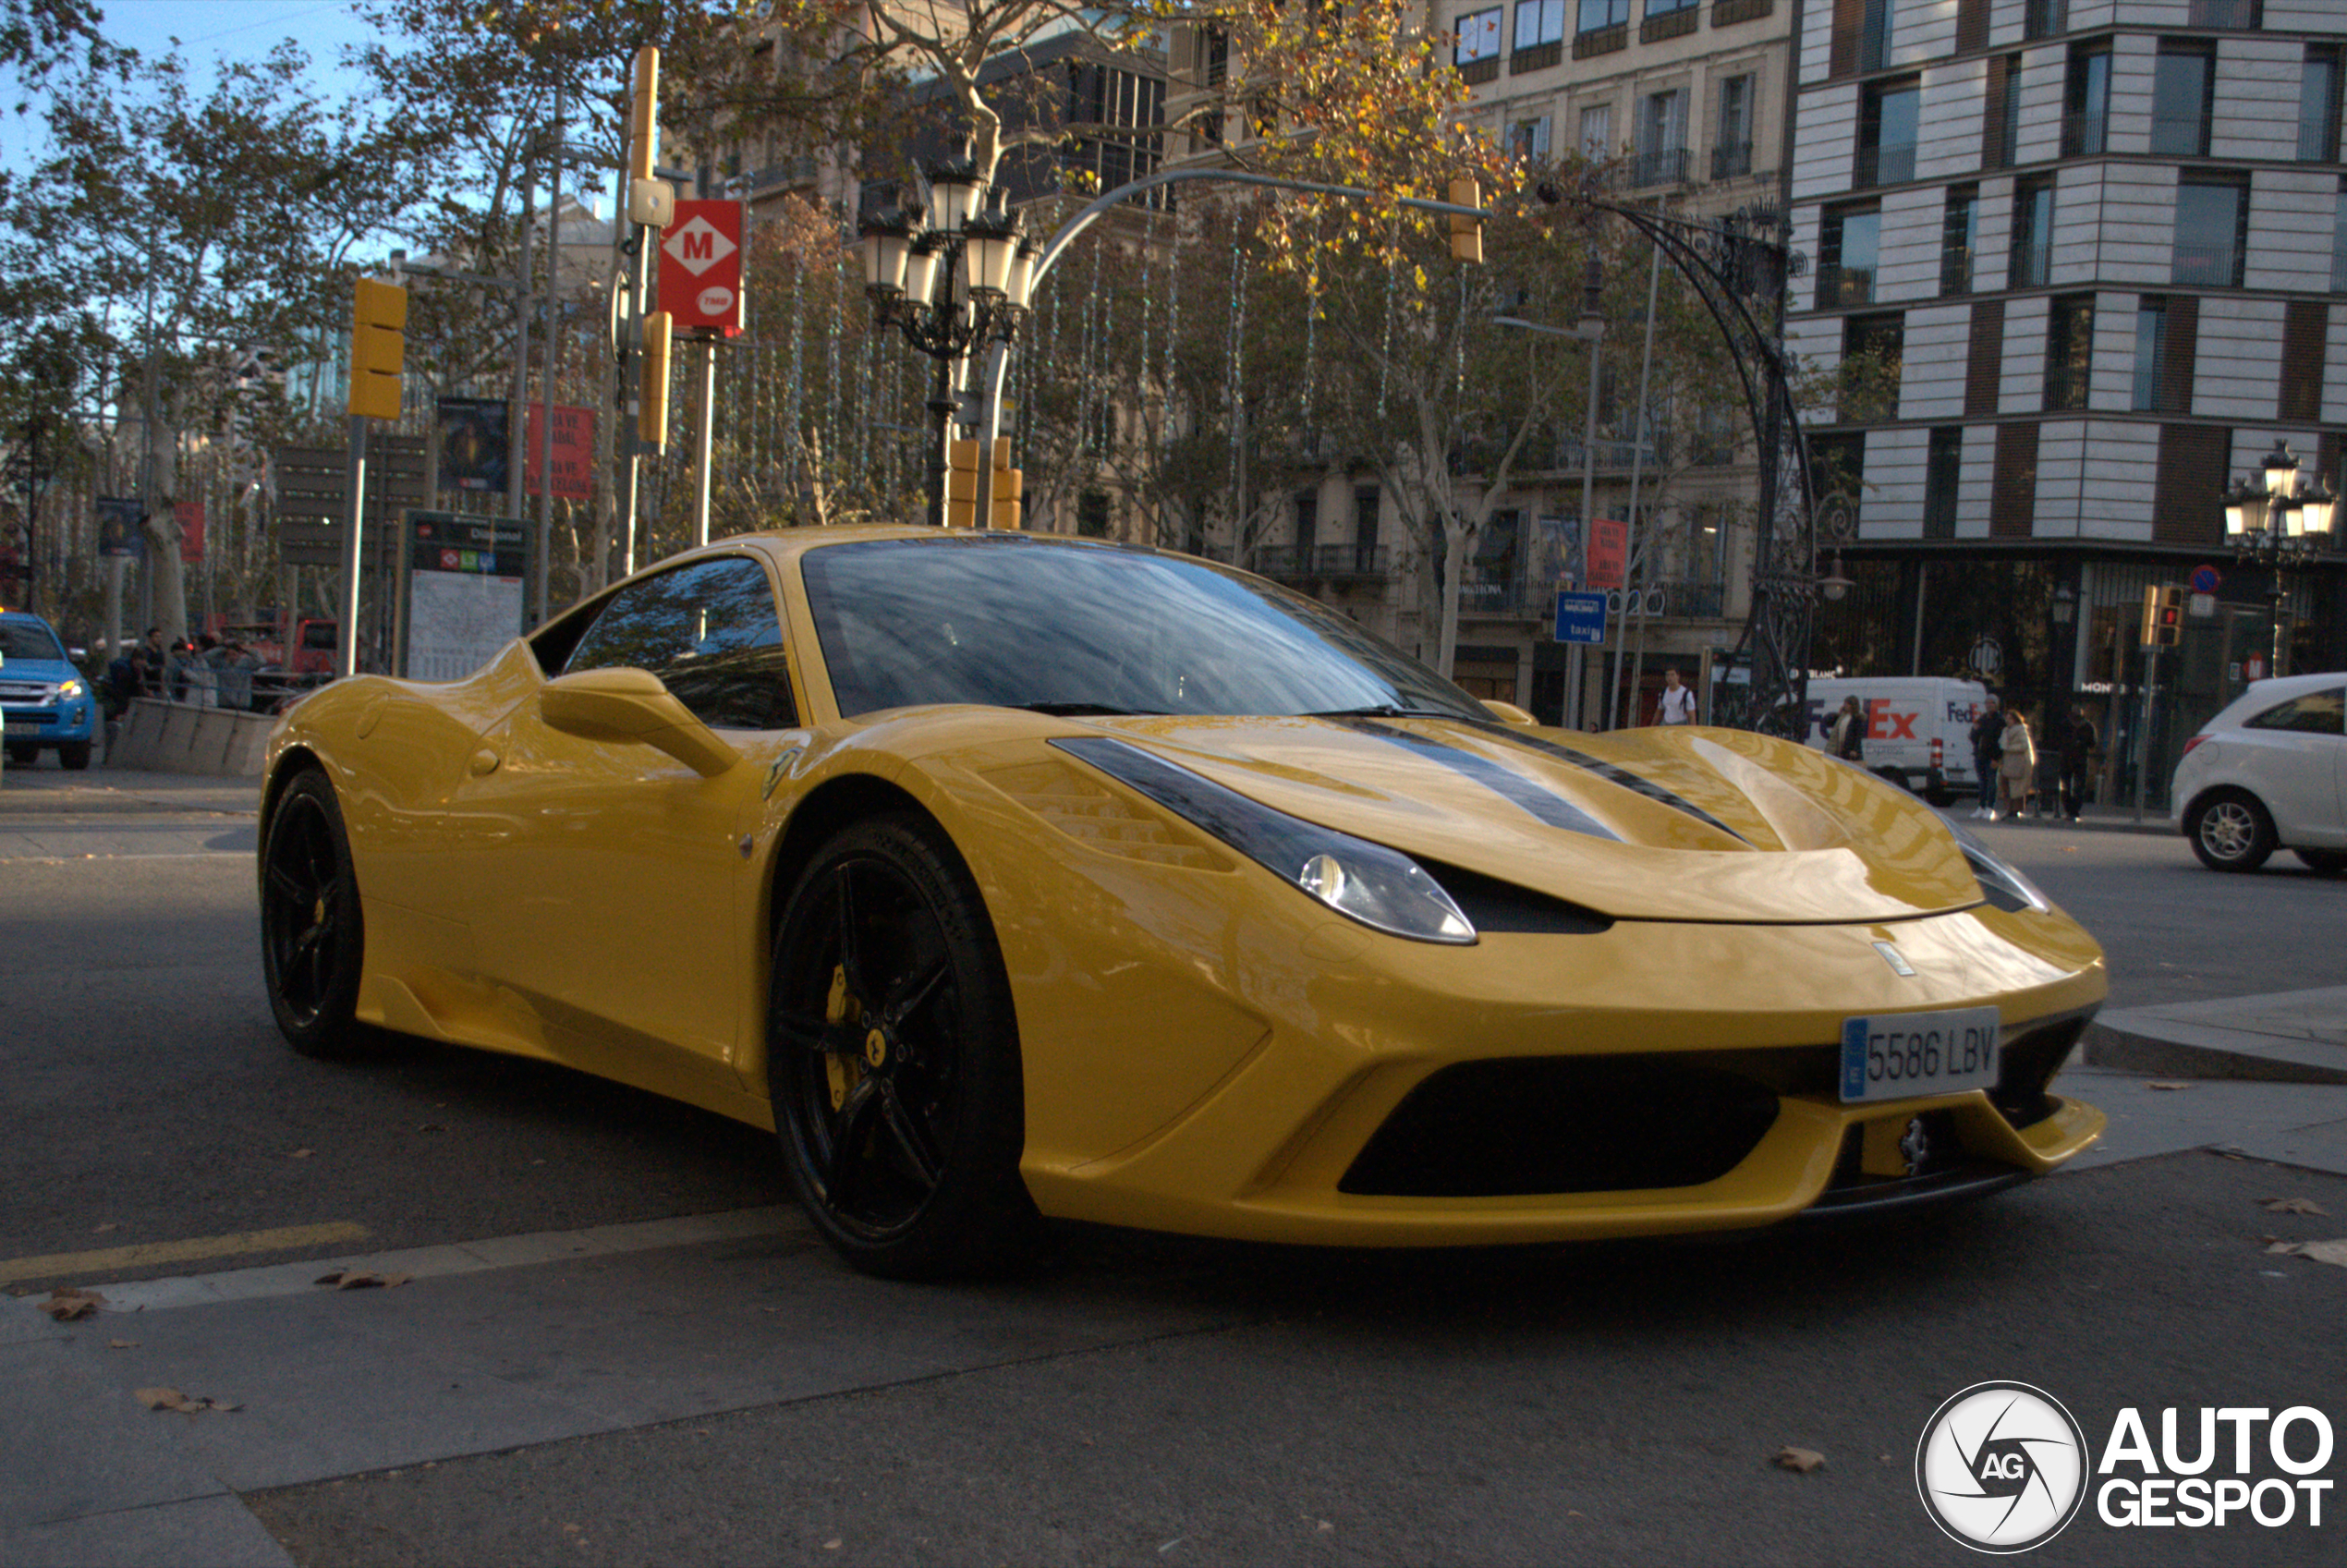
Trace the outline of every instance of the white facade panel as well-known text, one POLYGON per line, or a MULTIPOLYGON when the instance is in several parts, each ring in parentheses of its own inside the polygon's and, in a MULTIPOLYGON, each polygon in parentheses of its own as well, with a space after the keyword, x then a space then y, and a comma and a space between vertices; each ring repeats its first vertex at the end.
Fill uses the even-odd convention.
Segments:
POLYGON ((2105 165, 2100 206, 2101 228, 2096 282, 2140 287, 2166 287, 2172 275, 2176 171, 2172 165, 2123 164, 2105 165))
POLYGON ((2253 177, 2245 284, 2250 288, 2322 293, 2329 289, 2339 176, 2336 165, 2308 165, 2292 169, 2257 171, 2253 177))
POLYGON ((1910 310, 1905 317, 1903 374, 1900 407, 1902 419, 1949 421, 1961 418, 1963 411, 1971 310, 1967 303, 1925 307, 1910 310))
POLYGON ((1942 179, 1964 176, 1980 168, 1988 61, 1976 58, 1928 70, 1924 76, 1918 124, 1917 178, 1942 179))
POLYGON ((1869 432, 1865 456, 1865 490, 1858 512, 1862 539, 1915 539, 1921 538, 1928 432, 1915 428, 1869 432))
MULTIPOLYGON (((1842 356, 1841 318, 1829 316, 1790 321, 1787 325, 1786 346, 1804 373, 1830 374, 1839 367, 1842 356)), ((1828 406, 1805 409, 1805 423, 1830 424, 1833 419, 1833 409, 1828 406)))
POLYGON ((2064 167, 2057 175, 2049 283, 2056 287, 2078 287, 2093 284, 2098 278, 2103 223, 2105 164, 2089 164, 2064 167))
POLYGON ((2084 428, 2086 455, 2082 470, 2084 481, 2078 513, 2078 536, 2118 542, 2148 542, 2152 537, 2159 434, 2159 425, 2145 421, 2087 420, 2084 428))
POLYGON ((2083 471, 2086 455, 2086 422, 2082 419, 2049 419, 2040 426, 2038 435, 2037 478, 2031 531, 2033 537, 2061 539, 2078 537, 2085 476, 2083 471))
POLYGON ((1794 206, 1792 210, 1793 225, 1789 240, 1791 250, 1808 259, 1809 264, 1804 274, 1792 282, 1788 310, 1795 314, 1816 309, 1816 294, 1820 270, 1819 225, 1822 209, 1815 204, 1794 206))
POLYGON ((1858 120, 1858 89, 1847 83, 1804 93, 1800 100, 1800 115, 1793 174, 1793 196, 1795 201, 1849 190, 1853 179, 1858 120))
POLYGON ((2193 410, 2198 417, 2237 420, 2271 420, 2276 417, 2279 394, 2279 359, 2284 308, 2283 301, 2206 296, 2199 305, 2193 410))
POLYGON ((2010 176, 1981 180, 1977 247, 1974 266, 1974 288, 1978 293, 2002 290, 2008 274, 2013 226, 2014 181, 2010 176))
POLYGON ((2054 160, 2061 152, 2061 123, 2067 55, 2061 48, 2039 46, 2025 51, 2021 76, 2017 146, 2012 161, 2019 165, 2054 160))
POLYGON ((1992 425, 1971 425, 1964 430, 1955 524, 1957 538, 1981 539, 1988 536, 1991 494, 1994 476, 1997 427, 1992 425))
POLYGON ((2297 31, 2340 31, 2347 29, 2347 17, 2342 17, 2340 0, 2266 0, 2263 9, 2263 25, 2268 30, 2280 32, 2297 31))
POLYGON ((2091 360, 2088 407, 2099 411, 2122 412, 2132 409, 2135 321, 2141 296, 2125 292, 2099 294, 2097 298, 2096 331, 2091 360))
MULTIPOLYGON (((1895 4, 1887 65, 1892 68, 1910 67, 1955 53, 1956 0, 1907 0, 1903 4, 1895 4)), ((1830 31, 1830 8, 1826 9, 1823 18, 1828 25, 1819 30, 1830 31)))
POLYGON ((2229 35, 2219 43, 2213 117, 2210 128, 2210 155, 2220 160, 2292 160, 2296 157, 2297 131, 2296 115, 2304 45, 2298 42, 2266 39, 2253 35, 2229 35))
POLYGON ((1805 22, 1800 48, 1795 68, 1796 81, 1803 86, 1826 81, 1830 77, 1831 32, 1830 10, 1822 26, 1805 22))
POLYGON ((1937 186, 1886 193, 1880 203, 1880 234, 1876 298, 1884 303, 1931 299, 1939 293, 1940 232, 1944 220, 1944 190, 1937 186))
MULTIPOLYGON (((2326 371, 2321 416, 2327 423, 2347 424, 2347 311, 2335 308, 2330 310, 2325 366, 2326 371)), ((2329 476, 2335 490, 2347 480, 2347 476, 2329 476)))
POLYGON ((2107 118, 2105 151, 2112 154, 2148 155, 2157 40, 2149 35, 2129 33, 2114 39, 2107 118))
POLYGON ((2049 312, 2049 300, 2042 296, 2008 301, 2000 368, 1999 412, 2006 415, 2040 412, 2044 402, 2046 346, 2049 312))

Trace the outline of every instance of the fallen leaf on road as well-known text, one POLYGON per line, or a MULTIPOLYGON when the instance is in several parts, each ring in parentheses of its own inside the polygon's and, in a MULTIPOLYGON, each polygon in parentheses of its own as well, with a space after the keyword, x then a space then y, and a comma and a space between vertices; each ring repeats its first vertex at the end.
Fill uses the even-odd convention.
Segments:
POLYGON ((2328 1211, 2313 1200, 2303 1198, 2276 1198, 2257 1199, 2262 1208, 2269 1212, 2328 1217, 2328 1211))
POLYGON ((418 1124, 417 1130, 420 1133, 433 1134, 444 1133, 447 1130, 443 1124, 431 1123, 418 1124))
POLYGON ((313 1156, 314 1150, 308 1148, 300 1148, 289 1152, 287 1157, 293 1159, 306 1159, 313 1156))
POLYGON ((219 1401, 209 1397, 190 1396, 166 1386, 136 1390, 133 1396, 151 1411, 169 1410, 191 1414, 209 1410, 223 1413, 234 1412, 241 1408, 238 1403, 219 1401))
POLYGON ((395 1288, 409 1282, 411 1276, 403 1273, 383 1274, 368 1271, 351 1271, 338 1270, 318 1277, 314 1284, 343 1290, 375 1288, 395 1288))
POLYGON ((109 1348, 118 1350, 136 1348, 140 1347, 140 1342, 116 1338, 108 1342, 109 1348))
POLYGON ((2327 1240, 2298 1242, 2276 1242, 2265 1248, 2268 1254, 2301 1257, 2316 1261, 2347 1268, 2347 1237, 2327 1240))
POLYGON ((119 1222, 109 1222, 100 1223, 92 1227, 92 1234, 104 1234, 119 1228, 119 1222))
POLYGON ((62 1322, 75 1321, 94 1315, 106 1299, 100 1293, 70 1287, 54 1289, 50 1299, 39 1304, 41 1309, 55 1320, 62 1322))
POLYGON ((2152 1081, 2146 1086, 2149 1090, 2170 1091, 2186 1090, 2195 1087, 2193 1083, 2184 1081, 2152 1081))
POLYGON ((1788 1446, 1780 1450, 1772 1458, 1772 1463, 1779 1467, 1804 1474, 1811 1473, 1824 1466, 1825 1457, 1818 1452, 1796 1447, 1788 1446))

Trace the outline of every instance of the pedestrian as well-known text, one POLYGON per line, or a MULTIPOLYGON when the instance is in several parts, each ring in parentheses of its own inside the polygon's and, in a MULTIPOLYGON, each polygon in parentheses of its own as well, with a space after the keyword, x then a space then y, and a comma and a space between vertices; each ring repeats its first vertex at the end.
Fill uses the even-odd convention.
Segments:
POLYGON ((1845 697, 1842 706, 1831 724, 1829 738, 1829 750, 1832 755, 1855 762, 1863 762, 1863 744, 1867 720, 1858 698, 1854 694, 1845 697))
MULTIPOLYGON (((1999 772, 2000 799, 2004 814, 2016 819, 2025 812, 2035 781, 2037 759, 2033 738, 2022 711, 2017 708, 2006 711, 2000 747, 1999 772)), ((1994 811, 1988 820, 1996 820, 1994 811)))
POLYGON ((2081 819, 2088 775, 2098 743, 2098 731, 2083 708, 2073 708, 2070 724, 2061 750, 2061 796, 2062 811, 2073 823, 2081 819))
POLYGON ((1659 701, 1660 723, 1666 725, 1693 723, 1695 716, 1695 695, 1692 689, 1683 684, 1680 671, 1674 667, 1665 669, 1664 684, 1659 701))
POLYGON ((152 626, 145 632, 141 645, 145 654, 146 695, 155 697, 164 696, 163 683, 168 657, 162 630, 159 626, 152 626))
POLYGON ((1976 819, 1992 819, 1996 807, 2004 722, 1996 695, 1990 693, 1971 729, 1970 737, 1977 780, 1978 802, 1973 816, 1976 819))

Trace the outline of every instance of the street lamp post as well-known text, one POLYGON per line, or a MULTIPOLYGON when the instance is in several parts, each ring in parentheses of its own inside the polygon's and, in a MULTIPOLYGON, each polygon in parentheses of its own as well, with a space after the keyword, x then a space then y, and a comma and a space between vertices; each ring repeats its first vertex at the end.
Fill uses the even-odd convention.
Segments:
POLYGON ((2238 563, 2264 566, 2269 573, 2268 594, 2272 622, 2272 675, 2284 675, 2288 643, 2285 632, 2288 577, 2330 550, 2337 495, 2325 485, 2319 473, 2308 484, 2286 439, 2278 439, 2263 463, 2260 481, 2242 477, 2224 496, 2227 540, 2238 563))
POLYGON ((1037 252, 1020 235, 1017 217, 999 208, 984 210, 987 189, 966 149, 927 169, 930 201, 874 213, 859 225, 867 288, 876 328, 897 327, 909 346, 937 361, 929 407, 936 422, 930 462, 930 521, 942 527, 945 520, 945 475, 951 426, 964 404, 957 393, 960 368, 988 342, 1011 343, 1027 318, 1037 252))

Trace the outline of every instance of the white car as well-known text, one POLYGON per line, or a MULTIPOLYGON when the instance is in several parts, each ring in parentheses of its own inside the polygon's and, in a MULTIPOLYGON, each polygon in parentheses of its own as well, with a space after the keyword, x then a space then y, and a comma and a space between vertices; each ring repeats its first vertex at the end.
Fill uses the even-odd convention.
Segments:
POLYGON ((2277 847, 2287 847, 2318 875, 2347 872, 2347 673, 2333 672, 2257 681, 2189 740, 2174 773, 2171 794, 2172 824, 2189 838, 2200 860, 2213 869, 2244 871, 2259 868, 2277 847))

